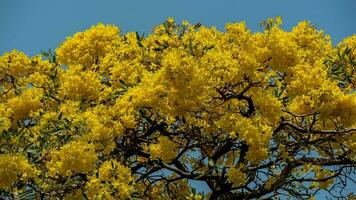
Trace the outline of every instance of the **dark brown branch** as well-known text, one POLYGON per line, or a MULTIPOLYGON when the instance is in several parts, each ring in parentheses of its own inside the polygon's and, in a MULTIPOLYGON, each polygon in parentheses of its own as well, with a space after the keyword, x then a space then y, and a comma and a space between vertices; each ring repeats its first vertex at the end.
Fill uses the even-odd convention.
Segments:
POLYGON ((228 141, 223 145, 221 146, 213 153, 212 158, 212 159, 214 163, 223 155, 230 151, 232 146, 233 146, 234 143, 230 140, 226 140, 228 141))
POLYGON ((323 134, 335 134, 348 133, 356 131, 356 128, 351 128, 336 130, 308 130, 300 126, 293 123, 294 122, 286 121, 282 121, 278 127, 274 130, 274 133, 276 133, 283 129, 283 128, 288 127, 296 131, 303 133, 323 134))

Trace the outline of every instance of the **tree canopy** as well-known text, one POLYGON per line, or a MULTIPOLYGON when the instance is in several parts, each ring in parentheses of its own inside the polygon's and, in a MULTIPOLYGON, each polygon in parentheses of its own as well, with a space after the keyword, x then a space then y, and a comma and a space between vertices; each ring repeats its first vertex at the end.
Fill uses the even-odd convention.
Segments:
POLYGON ((332 44, 330 37, 307 21, 301 22, 289 31, 281 29, 281 19, 277 17, 263 22, 264 31, 253 32, 247 28, 244 22, 226 24, 224 31, 184 21, 179 25, 171 18, 154 28, 148 36, 133 32, 122 34, 117 26, 100 24, 67 38, 54 52, 50 51, 31 57, 17 50, 0 55, 0 198, 67 199, 247 199, 280 198, 290 196, 300 199, 313 198, 320 191, 332 197, 348 198, 344 190, 347 183, 355 182, 356 150, 356 98, 355 93, 356 35, 346 38, 336 46, 332 44), (201 182, 209 187, 210 192, 196 192, 189 180, 201 182))

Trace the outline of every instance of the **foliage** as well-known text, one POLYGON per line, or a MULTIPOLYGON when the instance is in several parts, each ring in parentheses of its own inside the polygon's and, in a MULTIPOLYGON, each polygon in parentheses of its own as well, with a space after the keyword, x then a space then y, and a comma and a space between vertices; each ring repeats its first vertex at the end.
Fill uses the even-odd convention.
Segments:
POLYGON ((290 31, 280 29, 281 18, 269 19, 261 24, 266 28, 263 32, 252 33, 243 22, 227 24, 224 31, 199 25, 191 25, 186 20, 177 25, 171 17, 166 22, 154 28, 152 34, 146 36, 131 32, 124 34, 115 26, 99 24, 66 39, 54 52, 48 51, 31 58, 16 50, 3 54, 0 60, 0 198, 71 199, 230 199, 279 198, 286 195, 301 199, 312 198, 317 192, 324 190, 334 197, 348 197, 342 189, 355 177, 356 155, 355 127, 356 123, 355 71, 356 61, 356 35, 348 37, 337 46, 333 46, 329 37, 306 21, 301 22, 290 31), (208 185, 211 191, 207 193, 197 193, 188 180, 200 181, 208 185))

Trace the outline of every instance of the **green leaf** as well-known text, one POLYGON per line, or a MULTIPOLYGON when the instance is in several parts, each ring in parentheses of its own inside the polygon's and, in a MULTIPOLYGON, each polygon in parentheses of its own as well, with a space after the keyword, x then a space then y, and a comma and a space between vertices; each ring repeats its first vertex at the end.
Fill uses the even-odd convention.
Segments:
POLYGON ((52 58, 52 62, 55 63, 56 63, 56 55, 54 54, 52 58))
POLYGON ((128 85, 122 80, 120 78, 119 82, 121 83, 121 88, 122 88, 126 90, 128 89, 128 85))
POLYGON ((48 56, 49 58, 49 53, 45 52, 46 51, 41 51, 41 55, 47 58, 48 56))

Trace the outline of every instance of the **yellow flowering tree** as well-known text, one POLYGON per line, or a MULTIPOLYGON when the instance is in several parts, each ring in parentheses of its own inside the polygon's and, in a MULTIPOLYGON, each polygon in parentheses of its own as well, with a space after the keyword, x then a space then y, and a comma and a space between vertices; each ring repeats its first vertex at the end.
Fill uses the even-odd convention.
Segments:
POLYGON ((280 28, 281 18, 269 19, 262 23, 265 31, 253 33, 246 26, 244 22, 227 24, 224 31, 198 24, 192 25, 185 21, 178 24, 170 17, 166 22, 154 28, 150 35, 146 36, 131 32, 122 35, 118 27, 100 24, 67 38, 54 52, 45 52, 31 58, 16 49, 0 56, 0 198, 69 199, 238 199, 279 198, 286 195, 304 199, 313 197, 321 190, 346 198, 347 194, 339 191, 355 179, 356 151, 356 97, 355 93, 356 35, 350 36, 334 47, 329 37, 308 22, 301 22, 288 32, 280 28), (210 188, 209 192, 197 193, 188 180, 200 181, 210 188))

